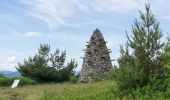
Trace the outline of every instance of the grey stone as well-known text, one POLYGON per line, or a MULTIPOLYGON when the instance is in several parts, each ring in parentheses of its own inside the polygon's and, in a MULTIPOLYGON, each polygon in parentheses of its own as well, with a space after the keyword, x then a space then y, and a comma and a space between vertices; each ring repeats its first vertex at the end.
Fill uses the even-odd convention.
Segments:
POLYGON ((103 38, 101 31, 100 33, 100 30, 96 29, 93 33, 89 42, 87 42, 86 49, 82 51, 85 51, 85 57, 81 57, 83 58, 83 62, 82 67, 80 74, 80 78, 79 81, 82 82, 93 82, 97 79, 98 79, 102 80, 108 73, 112 68, 112 65, 109 53, 112 51, 109 49, 107 49, 106 43, 108 43, 104 40, 104 36, 103 38))

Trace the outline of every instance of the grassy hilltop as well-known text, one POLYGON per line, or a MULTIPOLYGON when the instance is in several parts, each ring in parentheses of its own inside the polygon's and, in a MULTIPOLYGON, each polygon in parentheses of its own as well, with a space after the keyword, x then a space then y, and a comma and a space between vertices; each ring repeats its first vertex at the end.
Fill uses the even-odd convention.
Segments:
MULTIPOLYGON (((113 95, 117 95, 113 92, 116 88, 117 87, 115 82, 110 80, 106 80, 108 81, 104 81, 93 83, 79 83, 75 84, 71 83, 61 83, 53 84, 55 83, 47 84, 36 85, 26 86, 19 86, 18 88, 12 89, 9 87, 0 87, 0 100, 147 100, 145 97, 148 97, 149 95, 150 94, 142 96, 138 93, 136 98, 135 99, 130 97, 131 98, 127 97, 122 97, 122 99, 121 99, 113 95)), ((165 98, 160 94, 156 94, 158 95, 153 96, 154 100, 170 100, 170 98, 165 98)), ((169 92, 167 93, 170 93, 170 89, 168 90, 169 92)))
POLYGON ((84 84, 86 83, 75 84, 69 83, 47 84, 35 85, 31 86, 27 86, 19 87, 15 89, 11 89, 10 87, 0 87, 0 100, 115 100, 111 91, 112 91, 113 87, 115 87, 115 82, 111 81, 101 81, 103 82, 92 83, 84 84))
MULTIPOLYGON (((65 65, 66 57, 66 51, 62 51, 62 52, 58 49, 53 53, 50 52, 50 47, 48 44, 40 45, 40 48, 38 49, 38 53, 34 56, 24 60, 24 63, 18 63, 18 67, 17 70, 21 73, 22 77, 19 77, 20 81, 19 87, 15 89, 11 89, 10 86, 12 83, 14 78, 8 78, 0 73, 0 92, 0 100, 170 100, 170 37, 167 38, 167 41, 162 41, 163 33, 161 29, 160 24, 151 12, 150 5, 146 3, 145 8, 146 12, 140 12, 140 20, 136 19, 132 25, 132 35, 127 34, 127 40, 125 44, 120 46, 120 56, 117 60, 118 66, 115 65, 113 69, 104 77, 105 81, 99 77, 100 73, 95 73, 103 66, 92 66, 97 63, 91 63, 92 60, 99 60, 97 56, 93 58, 90 58, 90 64, 87 64, 91 67, 100 67, 93 71, 87 68, 90 72, 87 74, 87 78, 91 77, 95 79, 95 83, 76 83, 79 78, 81 82, 81 77, 82 73, 76 76, 74 70, 78 65, 75 59, 70 59, 72 60, 65 65)), ((105 56, 100 57, 102 63, 104 60, 105 56)), ((104 54, 103 50, 99 50, 104 54)), ((104 70, 108 69, 104 67, 104 70)), ((109 53, 108 51, 105 53, 109 53)))

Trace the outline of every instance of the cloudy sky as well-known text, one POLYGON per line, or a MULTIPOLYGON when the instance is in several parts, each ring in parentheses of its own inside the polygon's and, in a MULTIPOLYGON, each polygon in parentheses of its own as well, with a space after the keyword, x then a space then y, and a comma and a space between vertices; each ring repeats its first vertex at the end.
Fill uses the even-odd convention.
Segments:
POLYGON ((139 14, 138 10, 144 10, 144 4, 149 2, 151 4, 151 8, 156 17, 161 24, 162 29, 166 36, 170 30, 169 25, 170 27, 170 1, 166 0, 104 0, 43 0, 1 0, 0 3, 0 70, 5 70, 16 71, 15 67, 18 62, 23 62, 23 58, 28 58, 28 56, 32 56, 37 53, 37 49, 41 43, 47 43, 51 45, 52 50, 59 48, 59 49, 67 51, 67 61, 74 57, 78 62, 79 66, 76 70, 80 70, 82 62, 82 60, 80 57, 84 56, 84 52, 81 50, 85 48, 86 41, 89 41, 91 35, 95 28, 99 28, 103 34, 104 38, 108 42, 107 44, 108 48, 112 49, 111 58, 116 59, 119 55, 119 45, 126 41, 126 35, 125 30, 127 30, 129 35, 131 32, 131 26, 135 18, 139 18, 139 14))

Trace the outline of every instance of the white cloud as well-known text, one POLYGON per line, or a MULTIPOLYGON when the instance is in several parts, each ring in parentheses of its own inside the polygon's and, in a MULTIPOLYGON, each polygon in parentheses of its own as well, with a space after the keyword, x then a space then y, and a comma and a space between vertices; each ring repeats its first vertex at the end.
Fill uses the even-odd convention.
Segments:
POLYGON ((0 70, 5 70, 12 71, 16 71, 15 65, 16 66, 17 65, 16 56, 8 56, 8 54, 6 55, 1 54, 0 57, 0 70))
POLYGON ((15 69, 16 64, 1 64, 0 62, 0 71, 16 71, 16 67, 15 69))
POLYGON ((151 4, 151 8, 156 16, 158 15, 159 18, 167 20, 170 20, 170 14, 168 13, 170 10, 170 1, 166 0, 105 0, 107 1, 99 0, 51 0, 19 0, 22 4, 26 5, 26 12, 33 17, 38 19, 42 21, 47 24, 50 29, 52 30, 64 25, 73 26, 71 27, 77 26, 81 26, 83 22, 84 23, 94 23, 97 19, 94 18, 96 17, 92 17, 92 15, 96 16, 100 16, 107 15, 107 16, 124 13, 129 14, 130 16, 134 15, 133 12, 134 11, 140 10, 144 10, 144 5, 145 3, 149 3, 151 4), (79 20, 71 20, 73 19, 77 17, 77 15, 79 20), (87 19, 91 19, 88 22, 87 19))
POLYGON ((78 13, 88 15, 98 13, 102 13, 113 14, 113 12, 122 13, 130 12, 131 11, 135 9, 139 9, 141 6, 143 7, 142 3, 143 5, 145 1, 146 0, 125 0, 127 1, 121 0, 109 0, 105 1, 101 0, 93 0, 89 1, 85 0, 28 0, 26 1, 24 0, 20 1, 28 7, 27 12, 32 16, 44 22, 48 25, 50 29, 54 29, 60 26, 65 25, 70 25, 71 18, 72 18, 76 17, 78 13))
POLYGON ((18 49, 14 50, 10 49, 11 50, 5 50, 0 52, 0 71, 3 70, 12 71, 16 71, 16 67, 18 67, 18 62, 21 63, 25 62, 24 61, 24 59, 27 59, 30 55, 31 57, 37 52, 37 48, 33 49, 34 48, 27 50, 16 50, 18 49))
POLYGON ((16 62, 16 57, 14 56, 12 56, 8 58, 7 61, 8 63, 12 64, 16 62))
POLYGON ((26 32, 25 35, 27 37, 40 37, 42 34, 38 32, 26 32))

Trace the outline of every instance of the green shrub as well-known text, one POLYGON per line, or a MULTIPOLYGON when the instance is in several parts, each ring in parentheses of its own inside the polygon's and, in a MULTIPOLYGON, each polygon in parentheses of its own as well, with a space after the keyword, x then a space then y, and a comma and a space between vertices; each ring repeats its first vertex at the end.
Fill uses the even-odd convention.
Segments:
POLYGON ((76 76, 71 76, 70 78, 70 82, 73 83, 77 83, 78 79, 78 77, 76 76))
POLYGON ((3 73, 0 73, 0 77, 5 77, 3 73))
POLYGON ((114 71, 113 76, 120 90, 120 91, 133 92, 133 91, 139 89, 137 88, 143 89, 143 87, 148 86, 153 91, 157 91, 164 92, 167 90, 168 86, 168 75, 166 67, 164 66, 164 62, 161 56, 163 54, 161 51, 164 45, 164 43, 160 42, 163 35, 159 26, 159 24, 152 13, 151 14, 150 5, 145 5, 146 12, 140 12, 140 21, 136 20, 135 20, 133 25, 132 26, 132 34, 131 36, 127 35, 127 39, 128 39, 125 45, 125 49, 123 46, 120 46, 120 57, 118 58, 118 62, 119 68, 115 68, 114 71))
POLYGON ((19 77, 20 82, 19 83, 20 86, 27 85, 35 85, 36 83, 37 82, 31 79, 32 78, 23 77, 19 77))
POLYGON ((139 87, 135 89, 131 90, 121 91, 120 89, 116 88, 112 89, 112 91, 115 99, 116 98, 126 100, 167 100, 165 99, 169 98, 169 94, 168 92, 164 92, 164 93, 159 91, 155 91, 149 86, 145 86, 141 88, 139 87))
POLYGON ((0 77, 0 86, 9 86, 13 83, 13 79, 12 78, 0 77))
POLYGON ((33 85, 37 83, 33 80, 29 78, 25 77, 14 78, 0 77, 0 86, 11 86, 13 82, 15 79, 19 79, 20 80, 19 85, 19 86, 28 85, 33 85))
POLYGON ((51 53, 50 46, 47 44, 43 44, 45 45, 40 45, 40 48, 38 49, 38 53, 33 56, 34 57, 29 57, 28 59, 24 59, 24 60, 23 64, 19 63, 18 62, 18 66, 17 70, 21 73, 21 75, 25 77, 29 77, 34 80, 38 82, 58 82, 69 81, 70 77, 70 76, 74 75, 74 70, 77 66, 77 64, 75 60, 73 59, 65 65, 66 57, 66 51, 59 52, 61 51, 58 49, 56 49, 54 53, 51 53))

